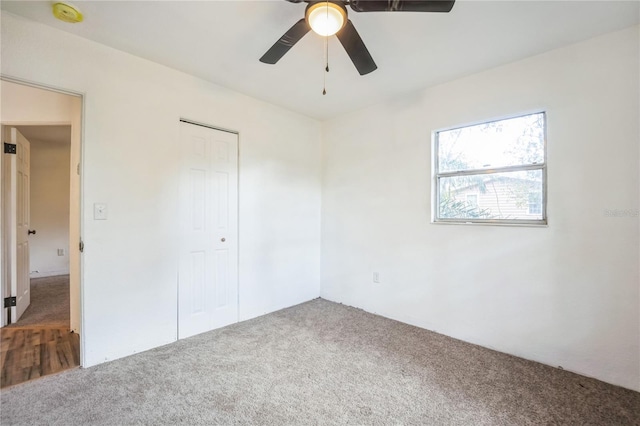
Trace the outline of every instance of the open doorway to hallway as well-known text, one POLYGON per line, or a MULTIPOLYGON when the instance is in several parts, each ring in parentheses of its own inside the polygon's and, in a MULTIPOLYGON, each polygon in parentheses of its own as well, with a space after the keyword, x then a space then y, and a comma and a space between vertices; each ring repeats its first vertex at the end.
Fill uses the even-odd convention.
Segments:
POLYGON ((1 387, 9 386, 80 365, 80 259, 79 255, 80 227, 79 213, 80 205, 79 175, 81 108, 81 98, 71 95, 2 80, 2 134, 5 148, 0 166, 2 181, 2 206, 0 210, 2 226, 2 295, 3 305, 0 334, 1 344, 1 387))

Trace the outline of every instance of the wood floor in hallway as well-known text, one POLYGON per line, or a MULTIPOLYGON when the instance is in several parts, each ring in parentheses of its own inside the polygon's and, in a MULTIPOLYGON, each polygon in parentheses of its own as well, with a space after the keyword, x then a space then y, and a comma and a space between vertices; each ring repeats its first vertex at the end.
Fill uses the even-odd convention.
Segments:
POLYGON ((3 388, 79 366, 79 335, 70 332, 69 315, 69 275, 31 279, 31 303, 18 321, 0 329, 0 388, 3 388))
POLYGON ((44 328, 30 327, 28 328, 6 328, 0 329, 0 366, 1 370, 0 387, 3 388, 79 366, 79 336, 65 328, 44 328))

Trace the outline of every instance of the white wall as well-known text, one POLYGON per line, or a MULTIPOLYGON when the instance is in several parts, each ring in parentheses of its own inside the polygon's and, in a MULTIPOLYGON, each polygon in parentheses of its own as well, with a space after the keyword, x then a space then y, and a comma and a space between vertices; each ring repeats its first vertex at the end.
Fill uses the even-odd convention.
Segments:
POLYGON ((31 201, 31 228, 38 232, 29 239, 31 277, 42 277, 69 274, 69 224, 70 170, 70 141, 66 143, 45 142, 31 139, 31 183, 30 187, 31 201), (58 256, 58 249, 64 249, 64 255, 58 256))
POLYGON ((165 67, 66 33, 2 12, 2 74, 84 93, 83 186, 83 234, 85 245, 83 260, 83 317, 84 366, 89 366, 168 343, 176 340, 177 318, 177 201, 179 165, 174 161, 180 117, 240 131, 239 263, 240 320, 247 319, 319 296, 320 264, 320 125, 317 121, 248 97, 165 67), (105 221, 93 221, 92 212, 94 202, 108 203, 109 218, 105 221))
POLYGON ((322 253, 322 297, 337 301, 504 352, 563 368, 640 391, 639 217, 605 217, 604 209, 638 209, 639 177, 639 38, 637 26, 418 92, 325 123, 323 152, 322 253), (548 112, 548 228, 506 227, 431 224, 431 132, 435 130, 540 109, 548 112), (372 271, 380 272, 381 284, 372 284, 372 271))
POLYGON ((72 96, 14 83, 7 81, 0 81, 1 104, 0 117, 3 123, 26 125, 54 124, 65 125, 71 124, 73 110, 75 105, 79 103, 79 98, 72 96))

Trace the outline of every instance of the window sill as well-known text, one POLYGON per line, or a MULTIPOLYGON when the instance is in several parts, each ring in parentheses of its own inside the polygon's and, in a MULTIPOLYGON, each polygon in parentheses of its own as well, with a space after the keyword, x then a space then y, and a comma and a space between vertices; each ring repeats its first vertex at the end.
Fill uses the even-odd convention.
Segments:
POLYGON ((549 226, 548 222, 543 223, 525 222, 486 222, 464 221, 452 221, 432 220, 430 224, 441 225, 455 225, 472 226, 476 225, 485 226, 512 227, 520 227, 543 228, 548 228, 549 226))

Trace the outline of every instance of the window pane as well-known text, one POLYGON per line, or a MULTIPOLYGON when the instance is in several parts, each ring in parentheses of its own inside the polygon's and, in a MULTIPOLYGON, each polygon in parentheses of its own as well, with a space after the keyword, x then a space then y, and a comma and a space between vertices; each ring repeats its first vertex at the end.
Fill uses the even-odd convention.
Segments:
POLYGON ((438 160, 439 172, 447 172, 473 169, 492 168, 516 165, 535 164, 541 164, 544 160, 544 113, 529 115, 450 130, 438 132, 438 160))
POLYGON ((466 200, 469 205, 470 206, 476 208, 477 208, 478 199, 478 195, 476 194, 470 194, 466 195, 466 200))
POLYGON ((529 201, 528 206, 529 214, 541 214, 542 210, 542 196, 541 192, 535 191, 529 193, 529 201))
POLYGON ((497 173, 478 175, 447 177, 439 178, 440 201, 439 206, 439 219, 495 219, 518 220, 542 220, 542 170, 532 170, 504 173, 497 173))

